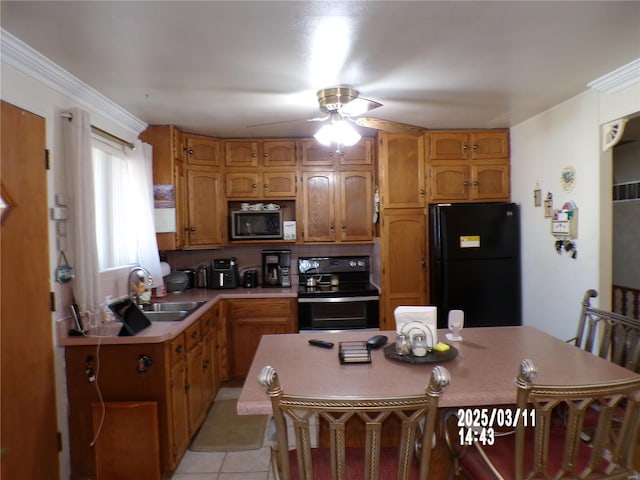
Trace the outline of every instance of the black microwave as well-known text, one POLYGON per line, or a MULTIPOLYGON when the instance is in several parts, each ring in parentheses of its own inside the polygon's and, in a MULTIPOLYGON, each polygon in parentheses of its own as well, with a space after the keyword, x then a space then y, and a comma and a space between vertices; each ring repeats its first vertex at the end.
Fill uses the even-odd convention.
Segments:
POLYGON ((241 210, 230 212, 230 231, 232 240, 271 239, 279 239, 283 238, 283 231, 282 210, 241 210))

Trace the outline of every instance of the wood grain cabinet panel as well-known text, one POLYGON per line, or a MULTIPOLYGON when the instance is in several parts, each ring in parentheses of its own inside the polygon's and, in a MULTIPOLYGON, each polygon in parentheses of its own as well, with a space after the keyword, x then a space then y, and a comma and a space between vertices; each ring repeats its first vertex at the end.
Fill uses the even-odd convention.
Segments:
POLYGON ((407 135, 381 133, 379 137, 379 159, 381 194, 381 209, 410 208, 424 208, 426 199, 425 190, 425 170, 424 139, 422 135, 418 137, 407 135))
POLYGON ((219 140, 208 137, 196 135, 185 135, 186 161, 187 165, 197 165, 211 167, 218 167, 222 164, 223 152, 223 142, 219 140))

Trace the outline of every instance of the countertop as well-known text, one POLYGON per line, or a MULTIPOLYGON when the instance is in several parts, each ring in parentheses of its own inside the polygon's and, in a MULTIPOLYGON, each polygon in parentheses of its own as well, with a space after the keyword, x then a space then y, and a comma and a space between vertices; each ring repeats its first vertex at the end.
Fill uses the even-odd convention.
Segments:
POLYGON ((218 301, 224 299, 251 298, 297 298, 297 288, 258 288, 243 288, 215 290, 198 288, 190 289, 180 292, 173 292, 163 297, 155 298, 153 302, 192 301, 205 301, 206 303, 181 321, 171 321, 155 322, 149 327, 132 337, 118 337, 121 326, 121 322, 107 323, 101 323, 93 327, 89 327, 86 336, 69 336, 70 319, 61 320, 56 324, 57 345, 65 347, 102 344, 103 345, 161 343, 173 339, 196 321, 210 308, 218 301))

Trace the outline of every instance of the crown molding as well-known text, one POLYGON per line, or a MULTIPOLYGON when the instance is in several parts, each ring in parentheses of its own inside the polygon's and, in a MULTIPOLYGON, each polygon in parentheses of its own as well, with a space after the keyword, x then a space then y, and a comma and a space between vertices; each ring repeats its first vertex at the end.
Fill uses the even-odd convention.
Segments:
POLYGON ((146 128, 147 124, 131 114, 123 108, 106 97, 102 94, 50 60, 5 30, 0 28, 0 50, 2 63, 12 66, 23 73, 47 86, 53 90, 66 96, 84 107, 96 112, 124 128, 134 132, 136 136, 146 128))
POLYGON ((587 87, 607 93, 614 93, 635 85, 640 85, 640 58, 639 58, 623 66, 588 83, 587 87))

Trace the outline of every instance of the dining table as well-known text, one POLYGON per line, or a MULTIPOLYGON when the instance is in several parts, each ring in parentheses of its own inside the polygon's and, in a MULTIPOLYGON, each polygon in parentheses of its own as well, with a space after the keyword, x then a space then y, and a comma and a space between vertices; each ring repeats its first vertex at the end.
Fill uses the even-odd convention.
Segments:
POLYGON ((536 383, 554 385, 599 383, 639 376, 638 374, 576 347, 532 326, 463 328, 461 341, 447 340, 447 330, 438 330, 436 340, 451 346, 449 354, 425 363, 413 363, 409 360, 394 358, 389 349, 395 350, 396 331, 374 332, 389 338, 386 346, 371 350, 370 363, 341 363, 339 356, 340 342, 367 341, 374 333, 354 330, 335 333, 315 332, 311 333, 264 335, 260 342, 237 404, 237 414, 271 414, 271 401, 258 381, 258 376, 263 367, 268 365, 275 368, 284 391, 289 394, 331 397, 377 397, 422 394, 428 383, 433 366, 442 365, 450 372, 450 383, 444 390, 439 402, 439 407, 497 407, 516 403, 515 378, 518 374, 520 362, 526 358, 531 359, 537 370, 536 383), (333 348, 323 348, 309 344, 310 339, 324 340, 334 344, 333 348))

